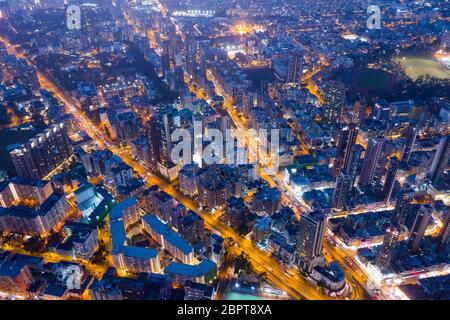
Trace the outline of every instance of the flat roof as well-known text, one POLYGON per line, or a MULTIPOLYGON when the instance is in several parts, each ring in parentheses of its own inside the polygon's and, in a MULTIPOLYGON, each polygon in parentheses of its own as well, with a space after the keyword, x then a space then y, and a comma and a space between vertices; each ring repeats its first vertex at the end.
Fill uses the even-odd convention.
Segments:
POLYGON ((122 218, 124 211, 124 210, 133 205, 137 204, 137 199, 134 197, 130 197, 126 199, 125 199, 112 208, 110 212, 110 217, 111 221, 113 219, 117 220, 122 218))
POLYGON ((0 215, 17 216, 24 217, 33 218, 44 215, 56 205, 63 196, 64 198, 64 193, 55 192, 43 203, 39 209, 36 209, 23 206, 16 206, 8 208, 0 207, 0 215))
POLYGON ((170 243, 174 246, 181 250, 183 253, 188 254, 193 251, 193 247, 181 238, 182 237, 172 230, 165 224, 154 215, 148 214, 143 217, 144 221, 156 232, 162 236, 170 243))
POLYGON ((26 178, 16 176, 12 178, 11 181, 14 184, 23 185, 27 185, 41 188, 46 186, 49 182, 48 180, 42 180, 26 178))
POLYGON ((150 259, 155 258, 158 256, 158 252, 156 249, 150 248, 141 247, 133 246, 128 246, 124 248, 124 255, 130 257, 134 257, 144 259, 150 259))
POLYGON ((198 277, 203 276, 207 273, 213 268, 217 266, 213 261, 209 260, 203 260, 197 265, 191 265, 174 262, 172 262, 165 268, 164 272, 167 274, 174 274, 193 277, 198 277))
POLYGON ((134 197, 130 197, 121 202, 112 209, 110 213, 110 228, 111 232, 112 252, 114 254, 118 254, 122 253, 128 257, 132 257, 142 259, 150 259, 158 257, 158 252, 156 249, 133 246, 127 246, 126 239, 127 239, 125 227, 122 218, 125 209, 137 203, 137 199, 134 197))

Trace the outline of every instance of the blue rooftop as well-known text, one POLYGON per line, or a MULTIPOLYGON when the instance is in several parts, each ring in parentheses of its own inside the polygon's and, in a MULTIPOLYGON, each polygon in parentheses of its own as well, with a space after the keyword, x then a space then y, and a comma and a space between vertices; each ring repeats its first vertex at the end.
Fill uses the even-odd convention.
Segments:
POLYGON ((16 206, 8 208, 0 208, 0 215, 17 216, 30 218, 34 218, 38 216, 44 216, 59 202, 62 197, 64 197, 64 193, 54 192, 41 206, 41 207, 37 209, 21 206, 16 206))
POLYGON ((148 248, 133 246, 127 246, 124 251, 124 255, 130 257, 134 257, 142 259, 149 259, 156 258, 158 254, 158 252, 156 249, 148 248))
POLYGON ((172 262, 165 268, 164 272, 167 274, 172 274, 191 277, 200 277, 205 275, 217 266, 213 261, 209 260, 204 260, 197 265, 189 265, 180 263, 172 262))
POLYGON ((110 213, 110 224, 112 247, 112 254, 118 254, 122 253, 128 257, 133 257, 141 259, 149 259, 157 257, 158 253, 156 249, 133 246, 127 246, 126 238, 127 239, 125 227, 123 223, 122 217, 125 210, 131 206, 135 205, 137 203, 137 199, 133 197, 128 198, 121 202, 112 209, 110 213))
POLYGON ((143 217, 143 220, 149 225, 150 225, 153 230, 165 238, 168 242, 182 251, 183 253, 188 254, 193 251, 193 247, 180 237, 177 233, 172 230, 165 224, 154 215, 148 214, 143 217))
POLYGON ((11 181, 12 183, 22 185, 27 185, 42 188, 50 182, 47 180, 41 180, 26 178, 16 176, 11 179, 11 181))
POLYGON ((132 197, 128 198, 119 203, 114 207, 112 209, 110 212, 110 217, 111 221, 121 219, 123 215, 123 211, 129 207, 133 205, 137 204, 137 200, 135 197, 132 197))

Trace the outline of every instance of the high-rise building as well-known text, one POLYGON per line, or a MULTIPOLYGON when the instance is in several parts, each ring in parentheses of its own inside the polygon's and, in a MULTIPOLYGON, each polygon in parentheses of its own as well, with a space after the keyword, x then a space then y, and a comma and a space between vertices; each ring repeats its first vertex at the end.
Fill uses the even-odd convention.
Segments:
POLYGON ((165 112, 158 114, 151 118, 149 125, 149 137, 151 149, 152 157, 155 161, 158 161, 166 164, 170 162, 170 153, 172 149, 171 133, 177 126, 174 114, 176 110, 169 109, 165 112))
POLYGON ((214 288, 215 287, 206 285, 207 284, 198 283, 192 282, 194 281, 187 280, 184 285, 185 295, 185 300, 213 300, 214 296, 214 288))
POLYGON ((94 279, 93 283, 89 286, 89 293, 92 300, 123 300, 122 292, 118 286, 112 283, 102 280, 94 279))
POLYGON ((356 141, 358 130, 356 126, 352 124, 342 129, 340 136, 339 141, 337 148, 336 156, 335 161, 333 167, 333 172, 334 176, 338 176, 342 171, 349 173, 352 151, 356 141))
POLYGON ((182 193, 190 197, 195 197, 198 193, 198 186, 200 178, 202 172, 196 164, 188 164, 183 166, 179 173, 179 188, 182 193))
POLYGON ((324 97, 323 114, 324 122, 328 124, 334 124, 338 123, 343 110, 345 106, 345 91, 346 93, 345 86, 340 82, 333 81, 329 83, 324 90, 324 97))
POLYGON ((206 237, 205 229, 204 224, 204 220, 197 214, 190 210, 186 215, 179 218, 178 227, 179 232, 185 241, 191 244, 195 244, 197 241, 205 239, 206 237))
POLYGON ((150 120, 148 136, 150 148, 150 169, 160 173, 171 180, 178 176, 178 171, 174 173, 172 171, 173 168, 179 167, 171 161, 171 154, 173 147, 171 136, 174 130, 180 127, 181 123, 180 117, 175 108, 168 108, 153 116, 150 120))
POLYGON ((391 262, 393 257, 394 253, 395 246, 399 239, 401 228, 394 223, 390 225, 386 232, 384 236, 383 243, 380 251, 377 256, 376 263, 379 268, 383 271, 389 268, 391 262))
POLYGON ((359 179, 359 185, 365 187, 374 187, 380 185, 381 181, 385 171, 385 165, 387 160, 387 156, 386 147, 387 147, 386 138, 382 137, 378 137, 376 138, 370 139, 368 145, 363 162, 361 172, 359 179))
POLYGON ((428 206, 421 205, 417 213, 409 235, 408 240, 408 247, 409 251, 413 253, 416 252, 420 245, 422 239, 423 239, 424 235, 432 214, 432 209, 428 206))
POLYGON ((374 116, 375 120, 377 120, 384 121, 389 119, 389 117, 391 109, 389 104, 386 100, 382 99, 380 99, 376 101, 374 107, 374 116))
POLYGON ((445 137, 442 137, 438 146, 431 165, 429 173, 431 182, 435 183, 439 180, 443 173, 447 165, 448 161, 450 157, 450 135, 447 134, 445 137))
POLYGON ((402 190, 401 190, 399 195, 397 197, 396 204, 394 209, 394 213, 392 221, 396 223, 402 228, 405 224, 406 219, 408 214, 411 207, 411 203, 414 196, 414 192, 407 186, 403 186, 402 190))
POLYGON ((225 220, 228 225, 233 227, 237 227, 241 221, 243 221, 247 215, 250 215, 251 213, 247 206, 242 198, 232 197, 227 201, 227 206, 224 214, 225 220))
POLYGON ((152 213, 162 220, 166 223, 176 224, 178 221, 172 221, 172 215, 173 211, 176 206, 176 200, 164 191, 159 191, 152 194, 153 209, 152 213))
POLYGON ((182 67, 181 66, 177 66, 174 70, 175 86, 174 90, 179 93, 180 96, 184 95, 183 94, 187 89, 187 87, 184 81, 184 71, 182 67))
POLYGON ((150 164, 150 153, 148 139, 144 137, 131 141, 131 146, 132 154, 133 158, 134 158, 148 167, 150 164))
POLYGON ((365 100, 365 99, 357 101, 356 101, 353 107, 353 112, 351 120, 352 122, 359 125, 366 117, 367 104, 365 100))
POLYGON ((288 83, 291 83, 300 84, 303 71, 303 52, 301 48, 295 48, 290 54, 288 63, 287 78, 286 78, 288 83))
POLYGON ((217 127, 221 132, 224 138, 225 139, 227 132, 227 130, 231 130, 232 126, 232 121, 230 116, 226 115, 223 115, 216 119, 217 127))
POLYGON ((163 71, 164 71, 165 74, 169 69, 170 71, 171 61, 171 60, 174 61, 171 58, 171 50, 170 46, 171 42, 168 40, 164 40, 161 45, 162 49, 161 62, 163 71))
POLYGON ((217 266, 214 262, 210 260, 205 259, 196 265, 192 264, 186 264, 175 262, 170 262, 168 266, 164 269, 164 273, 172 278, 173 283, 177 286, 181 286, 185 284, 189 280, 199 283, 208 283, 213 280, 216 275, 217 270, 217 266))
POLYGON ((25 295, 30 285, 33 283, 34 279, 29 267, 27 264, 21 261, 10 261, 7 259, 0 259, 0 291, 7 293, 21 295, 25 295))
POLYGON ((27 200, 32 200, 33 204, 41 206, 51 195, 54 191, 51 182, 46 180, 36 180, 17 177, 13 177, 10 181, 5 181, 0 184, 0 207, 10 207, 18 203, 22 203, 27 200))
POLYGON ((281 203, 281 194, 279 189, 275 188, 263 187, 255 193, 251 203, 251 208, 253 212, 264 215, 268 215, 270 216, 279 211, 281 203))
POLYGON ((183 263, 188 264, 192 264, 194 261, 194 251, 192 246, 187 242, 177 233, 165 224, 162 220, 158 219, 155 215, 147 214, 142 218, 142 222, 143 228, 162 248, 170 253, 175 258, 183 263))
POLYGON ((406 139, 405 144, 402 151, 401 158, 401 162, 405 164, 408 164, 416 139, 417 135, 417 127, 410 125, 406 131, 406 139))
POLYGON ((342 172, 336 179, 336 186, 333 194, 332 203, 332 207, 335 209, 340 210, 344 208, 346 197, 350 188, 351 182, 351 176, 342 172))
POLYGON ((19 206, 15 206, 7 208, 0 207, 0 230, 8 232, 20 233, 26 235, 39 235, 44 236, 50 234, 52 230, 57 230, 62 223, 67 217, 69 211, 67 201, 63 193, 59 192, 54 192, 44 201, 40 207, 36 209, 31 207, 19 206))
POLYGON ((132 196, 117 204, 110 212, 110 226, 112 254, 112 264, 118 269, 123 270, 127 270, 138 273, 143 272, 149 273, 150 272, 160 272, 161 265, 158 251, 156 249, 134 246, 128 244, 127 228, 141 219, 137 199, 132 196))
POLYGON ((64 232, 66 235, 63 246, 65 250, 78 259, 88 260, 91 259, 98 247, 98 229, 96 225, 77 222, 67 222, 64 226, 64 232))
POLYGON ((439 240, 443 246, 447 246, 450 242, 450 209, 444 220, 443 225, 439 233, 439 240))
POLYGON ((53 170, 60 165, 72 155, 72 147, 65 127, 62 123, 57 125, 53 125, 24 144, 9 153, 18 176, 24 178, 41 179, 49 174, 53 170))
POLYGON ((352 150, 351 161, 350 161, 348 166, 348 170, 347 170, 351 178, 351 181, 350 190, 353 189, 355 184, 356 178, 358 176, 359 170, 361 166, 361 155, 363 152, 363 147, 360 145, 355 145, 352 150))
POLYGON ((395 158, 391 158, 389 162, 388 169, 385 180, 382 192, 384 197, 384 201, 387 203, 390 201, 392 194, 395 185, 397 172, 399 167, 399 161, 395 158))
POLYGON ((139 122, 137 117, 135 113, 130 109, 121 109, 113 112, 112 118, 112 130, 114 131, 117 138, 121 143, 128 143, 133 140, 139 138, 139 122))
POLYGON ((185 69, 187 74, 192 78, 195 76, 195 72, 197 68, 198 65, 196 55, 197 57, 197 45, 198 47, 197 41, 193 36, 189 35, 186 37, 185 44, 185 69))
POLYGON ((198 64, 197 69, 195 73, 195 81, 201 85, 203 87, 205 87, 206 73, 206 60, 207 52, 212 45, 209 39, 203 39, 199 41, 198 40, 197 59, 198 64))
POLYGON ((322 212, 316 211, 301 217, 296 248, 296 252, 298 256, 299 268, 306 272, 310 273, 314 267, 322 263, 323 259, 322 253, 324 233, 325 233, 326 217, 322 212))
POLYGON ((125 163, 123 162, 118 165, 111 169, 111 170, 110 174, 106 177, 108 181, 109 184, 113 187, 117 189, 120 186, 128 186, 133 179, 134 179, 133 174, 133 169, 125 163))
POLYGON ((92 152, 88 153, 84 152, 84 150, 80 148, 77 154, 80 154, 81 160, 85 169, 87 174, 92 177, 97 176, 103 175, 106 173, 105 162, 112 157, 112 152, 109 150, 96 150, 92 152))

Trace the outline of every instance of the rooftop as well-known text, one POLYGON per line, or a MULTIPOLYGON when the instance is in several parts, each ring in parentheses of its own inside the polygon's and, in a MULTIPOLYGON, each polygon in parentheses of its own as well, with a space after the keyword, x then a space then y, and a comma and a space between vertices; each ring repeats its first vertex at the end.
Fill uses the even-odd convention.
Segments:
POLYGON ((191 277, 200 277, 205 275, 217 266, 213 261, 209 260, 204 260, 197 265, 189 265, 180 263, 172 262, 165 268, 164 272, 167 274, 172 274, 191 277))
POLYGON ((163 237, 170 243, 174 246, 181 250, 183 253, 188 254, 193 251, 192 246, 182 239, 177 233, 172 230, 165 224, 154 215, 148 214, 143 217, 143 219, 152 229, 163 237))

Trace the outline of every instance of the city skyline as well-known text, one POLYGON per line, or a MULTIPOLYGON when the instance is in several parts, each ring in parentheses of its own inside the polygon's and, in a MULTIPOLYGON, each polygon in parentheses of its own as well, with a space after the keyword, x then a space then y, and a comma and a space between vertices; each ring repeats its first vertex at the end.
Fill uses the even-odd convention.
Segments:
POLYGON ((448 300, 450 296, 450 18, 446 1, 421 1, 263 0, 220 2, 209 0, 185 1, 159 0, 0 0, 0 300, 448 300))

